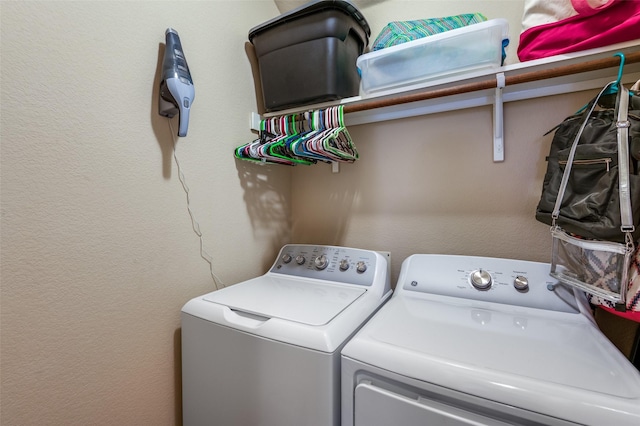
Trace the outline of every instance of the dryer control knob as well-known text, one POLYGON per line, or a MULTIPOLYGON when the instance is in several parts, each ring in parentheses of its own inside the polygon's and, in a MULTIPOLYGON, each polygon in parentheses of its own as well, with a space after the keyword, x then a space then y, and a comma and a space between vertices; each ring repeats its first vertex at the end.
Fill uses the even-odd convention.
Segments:
POLYGON ((327 258, 324 254, 319 256, 314 259, 314 264, 315 268, 319 270, 323 270, 327 267, 329 263, 327 258))
POLYGON ((284 254, 282 257, 282 261, 285 263, 290 263, 292 259, 292 256, 289 254, 284 254))
POLYGON ((339 268, 341 271, 345 271, 349 269, 350 266, 348 261, 347 259, 343 259, 340 261, 339 268))
POLYGON ((526 277, 518 275, 514 280, 513 284, 516 289, 517 290, 521 292, 527 292, 529 288, 529 285, 528 280, 526 277))
POLYGON ((364 273, 367 269, 366 263, 362 261, 358 261, 356 265, 356 271, 359 273, 364 273))
POLYGON ((296 256, 295 260, 298 265, 302 265, 304 264, 306 260, 304 256, 303 255, 299 255, 297 256, 296 256))
POLYGON ((481 290, 486 290, 490 288, 492 283, 492 278, 490 274, 484 270, 480 269, 473 271, 470 275, 470 281, 474 288, 481 290))

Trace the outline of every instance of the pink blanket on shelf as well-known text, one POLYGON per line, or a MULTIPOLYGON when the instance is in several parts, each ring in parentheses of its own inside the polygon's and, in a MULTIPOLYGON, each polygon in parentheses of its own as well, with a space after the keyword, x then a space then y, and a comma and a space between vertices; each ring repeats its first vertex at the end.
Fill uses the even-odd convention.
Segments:
MULTIPOLYGON (((571 16, 556 21, 528 27, 521 33, 518 51, 519 61, 525 61, 601 47, 632 40, 640 40, 640 0, 610 0, 604 1, 588 0, 571 0, 571 12, 564 11, 571 16)), ((525 15, 535 13, 537 22, 544 22, 543 14, 539 8, 533 6, 525 11, 523 22, 532 22, 525 15)), ((557 19, 563 16, 556 14, 557 19)))

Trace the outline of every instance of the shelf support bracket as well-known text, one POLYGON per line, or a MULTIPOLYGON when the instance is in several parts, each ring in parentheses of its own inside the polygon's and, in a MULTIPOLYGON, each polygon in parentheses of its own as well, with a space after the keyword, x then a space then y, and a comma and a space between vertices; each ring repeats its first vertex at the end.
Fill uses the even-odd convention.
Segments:
POLYGON ((505 86, 505 77, 504 73, 497 73, 496 76, 497 86, 495 90, 495 94, 493 116, 493 131, 494 135, 493 140, 493 162, 500 162, 504 161, 504 138, 503 134, 504 130, 503 111, 503 89, 505 86))

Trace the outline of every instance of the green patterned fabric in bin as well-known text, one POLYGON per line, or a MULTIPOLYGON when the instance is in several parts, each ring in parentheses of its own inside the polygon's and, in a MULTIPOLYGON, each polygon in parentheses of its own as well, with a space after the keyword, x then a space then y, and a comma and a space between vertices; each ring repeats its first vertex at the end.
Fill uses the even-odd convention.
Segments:
POLYGON ((393 46, 425 37, 474 24, 487 21, 486 17, 480 13, 471 13, 446 17, 404 21, 397 21, 389 22, 377 37, 373 43, 372 50, 374 51, 393 46))

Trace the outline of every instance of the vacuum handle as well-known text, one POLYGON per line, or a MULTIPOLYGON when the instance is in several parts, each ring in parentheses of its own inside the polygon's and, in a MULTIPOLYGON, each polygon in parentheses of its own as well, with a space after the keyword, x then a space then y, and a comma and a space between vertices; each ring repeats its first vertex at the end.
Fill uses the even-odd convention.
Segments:
POLYGON ((178 33, 173 28, 168 28, 165 33, 166 40, 166 44, 163 61, 160 103, 159 110, 161 115, 171 118, 177 113, 179 113, 179 125, 178 136, 183 137, 187 135, 190 111, 195 95, 192 77, 184 54, 178 33))

